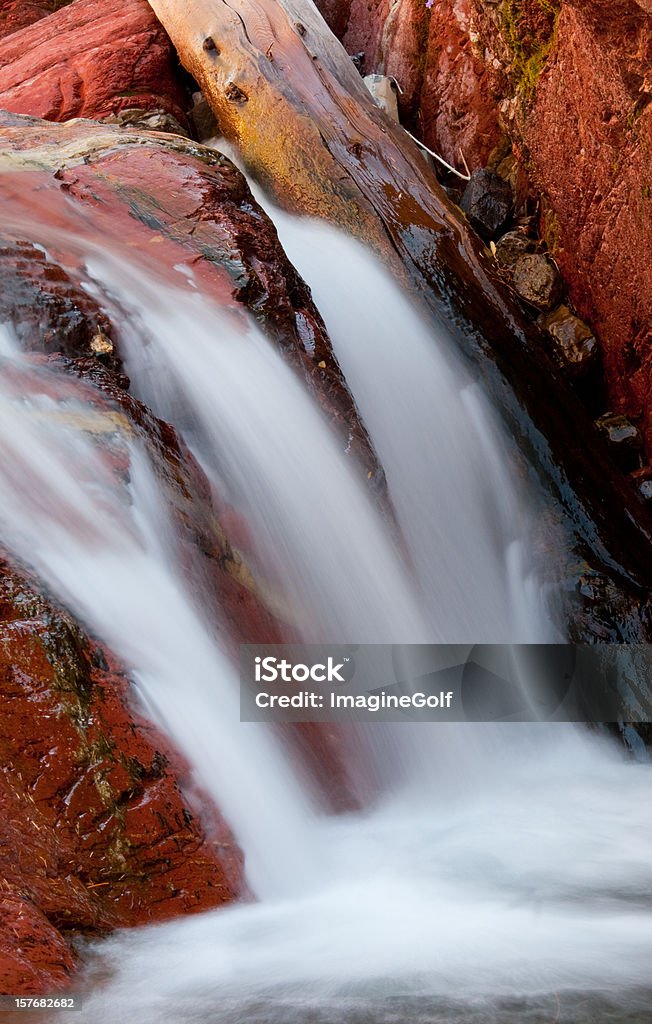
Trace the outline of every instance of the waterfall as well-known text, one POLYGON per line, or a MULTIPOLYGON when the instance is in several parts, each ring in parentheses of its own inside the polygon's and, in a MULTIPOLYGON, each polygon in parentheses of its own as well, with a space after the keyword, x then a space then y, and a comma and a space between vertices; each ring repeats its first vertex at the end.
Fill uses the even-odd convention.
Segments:
POLYGON ((195 606, 188 580, 184 580, 173 556, 173 529, 144 446, 126 436, 117 441, 128 458, 130 483, 123 486, 103 455, 103 446, 89 439, 95 426, 102 427, 102 415, 69 379, 44 368, 35 369, 18 351, 6 329, 0 329, 2 372, 0 387, 0 484, 4 498, 0 510, 0 534, 14 552, 30 564, 75 613, 97 633, 125 663, 155 717, 187 755, 203 784, 232 824, 248 854, 248 879, 256 891, 278 893, 310 881, 312 865, 320 856, 309 836, 312 809, 270 733, 258 724, 239 724, 238 680, 235 669, 219 645, 217 636, 195 606))
MULTIPOLYGON (((359 813, 330 818, 314 808, 296 768, 270 729, 238 722, 237 683, 225 622, 211 620, 176 554, 175 529, 146 445, 139 436, 112 436, 129 465, 128 480, 117 480, 87 424, 98 413, 83 385, 26 359, 5 333, 0 380, 1 537, 123 661, 155 717, 187 756, 230 822, 245 853, 248 879, 259 901, 109 938, 86 947, 90 963, 88 1005, 81 1019, 110 1023, 135 1015, 144 1023, 343 1021, 516 1021, 550 1019, 560 999, 590 1014, 613 1004, 636 1011, 648 985, 652 943, 652 828, 646 812, 652 793, 651 774, 599 740, 570 727, 397 727, 374 731, 373 758, 401 767, 399 785, 387 784, 374 805, 359 813)), ((427 327, 373 257, 328 229, 279 218, 283 239, 314 290, 354 397, 385 471, 398 530, 380 514, 364 480, 301 381, 253 324, 244 328, 183 280, 163 287, 116 244, 87 247, 88 284, 118 323, 134 391, 180 431, 211 481, 246 524, 257 569, 302 639, 383 643, 547 640, 553 635, 528 542, 533 514, 526 489, 514 486, 501 434, 479 391, 447 352, 447 334, 427 327)))

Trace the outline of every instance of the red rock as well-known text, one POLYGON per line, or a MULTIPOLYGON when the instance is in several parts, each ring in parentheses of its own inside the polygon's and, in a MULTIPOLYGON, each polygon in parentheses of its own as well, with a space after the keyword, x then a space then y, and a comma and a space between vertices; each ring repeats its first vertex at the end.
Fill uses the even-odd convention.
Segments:
POLYGON ((74 961, 68 943, 40 910, 29 900, 13 893, 9 895, 0 894, 0 993, 13 996, 52 994, 66 987, 74 967, 74 961))
POLYGON ((547 199, 545 230, 578 312, 590 323, 600 341, 607 384, 613 408, 641 422, 649 458, 652 454, 652 229, 652 176, 648 154, 652 141, 652 109, 648 105, 652 93, 652 19, 636 3, 578 3, 563 5, 558 25, 556 50, 539 84, 533 108, 522 130, 533 164, 535 182, 547 199))
POLYGON ((127 108, 164 109, 184 124, 187 100, 175 79, 171 45, 146 0, 75 0, 74 4, 63 6, 53 4, 15 5, 13 16, 5 9, 3 32, 5 38, 0 40, 0 107, 16 112, 62 121, 77 117, 101 118, 127 108), (47 6, 60 8, 47 15, 47 6))
POLYGON ((321 0, 319 6, 326 19, 350 53, 365 52, 364 69, 366 73, 379 73, 394 77, 400 86, 399 107, 403 122, 429 146, 455 166, 462 168, 460 152, 472 169, 484 166, 501 137, 495 88, 495 69, 485 63, 483 49, 478 44, 473 28, 474 0, 435 0, 430 9, 423 0, 404 0, 391 4, 386 0, 321 0))
POLYGON ((462 150, 471 168, 485 164, 503 136, 510 140, 522 169, 527 168, 533 193, 542 196, 542 232, 563 274, 574 306, 596 335, 602 351, 609 401, 612 408, 636 420, 643 432, 648 458, 652 458, 652 174, 648 157, 652 138, 652 0, 524 0, 509 7, 484 0, 434 0, 426 25, 423 3, 401 0, 390 8, 386 0, 322 0, 322 9, 350 52, 366 50, 366 70, 394 74, 404 90, 402 113, 425 142, 458 167, 462 150))
POLYGON ((652 175, 647 154, 652 141, 652 3, 648 0, 565 0, 545 6, 533 0, 519 4, 519 14, 510 36, 498 8, 480 0, 473 0, 475 24, 487 61, 499 64, 493 79, 496 104, 520 162, 527 167, 533 192, 542 196, 542 232, 565 279, 573 304, 594 332, 602 350, 609 405, 640 423, 649 459, 652 454, 652 358, 650 354, 652 300, 652 175))
POLYGON ((22 349, 50 353, 59 352, 71 356, 90 352, 93 340, 100 329, 108 339, 113 332, 106 316, 83 288, 71 280, 65 270, 30 242, 4 237, 0 233, 0 273, 3 285, 0 295, 0 321, 13 323, 22 349))
POLYGON ((36 582, 3 560, 0 564, 0 836, 0 906, 2 991, 12 994, 52 991, 64 985, 75 965, 65 937, 73 930, 94 931, 157 920, 214 906, 234 898, 242 886, 242 860, 225 825, 212 814, 210 835, 205 832, 197 812, 201 799, 191 783, 187 765, 139 711, 130 683, 108 651, 85 634, 69 615, 39 593, 36 582))
POLYGON ((462 154, 472 171, 486 165, 502 134, 499 123, 495 87, 495 69, 484 61, 485 54, 474 33, 472 0, 435 0, 432 8, 425 55, 423 77, 419 95, 419 115, 416 124, 423 141, 459 169, 463 169, 462 154))
POLYGON ((47 16, 59 7, 64 6, 66 0, 62 3, 57 0, 1 0, 0 5, 0 39, 29 25, 47 16))
POLYGON ((389 13, 389 0, 353 0, 347 5, 340 3, 336 6, 329 0, 330 18, 342 19, 348 5, 348 16, 346 20, 346 27, 341 37, 345 47, 350 54, 364 53, 363 69, 365 74, 381 72, 380 62, 383 30, 389 13))
POLYGON ((334 34, 340 39, 344 37, 350 18, 351 4, 353 0, 319 0, 318 7, 324 18, 334 34))

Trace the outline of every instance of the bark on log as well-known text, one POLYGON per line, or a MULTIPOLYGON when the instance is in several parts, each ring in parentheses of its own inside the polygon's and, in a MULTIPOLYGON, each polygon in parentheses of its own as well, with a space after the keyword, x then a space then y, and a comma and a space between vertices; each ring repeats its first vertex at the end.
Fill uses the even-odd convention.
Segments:
POLYGON ((528 452, 548 488, 552 485, 587 547, 598 555, 611 574, 646 592, 652 580, 652 523, 626 480, 618 474, 584 407, 545 353, 542 335, 497 277, 490 254, 448 198, 412 141, 374 105, 348 55, 309 0, 198 0, 190 6, 177 0, 148 0, 177 48, 182 63, 199 83, 217 117, 225 137, 237 145, 245 163, 283 205, 301 213, 324 217, 370 244, 421 293, 438 320, 444 321, 464 352, 471 355, 513 434, 528 452))

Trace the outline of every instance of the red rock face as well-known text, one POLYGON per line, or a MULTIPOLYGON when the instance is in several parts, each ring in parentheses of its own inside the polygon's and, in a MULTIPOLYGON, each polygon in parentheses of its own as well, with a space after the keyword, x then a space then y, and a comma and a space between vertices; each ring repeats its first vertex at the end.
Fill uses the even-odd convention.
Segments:
POLYGON ((0 33, 5 36, 0 42, 0 107, 19 113, 26 113, 56 121, 79 117, 101 118, 127 108, 164 109, 184 123, 186 100, 174 78, 172 49, 168 40, 146 0, 75 0, 74 4, 43 3, 3 5, 0 23, 0 33))
POLYGON ((75 965, 65 935, 72 930, 96 931, 155 920, 210 907, 234 898, 241 889, 241 858, 224 823, 214 824, 208 838, 199 819, 200 798, 190 785, 187 766, 139 712, 129 682, 108 651, 85 634, 69 615, 41 594, 35 581, 3 559, 0 563, 0 863, 3 885, 0 900, 0 991, 11 994, 54 991, 65 984, 75 965))
POLYGON ((484 62, 482 49, 478 44, 473 22, 473 0, 435 0, 430 9, 423 0, 400 0, 392 5, 386 0, 352 0, 348 2, 321 0, 319 8, 350 54, 365 52, 364 73, 380 73, 395 77, 400 88, 399 107, 403 121, 428 145, 455 166, 460 166, 461 151, 472 170, 485 165, 501 134, 498 121, 497 98, 494 85, 495 69, 484 62))
POLYGON ((342 34, 342 42, 350 54, 364 53, 363 67, 366 74, 375 73, 382 58, 382 37, 390 6, 389 0, 351 0, 350 5, 339 4, 338 8, 340 19, 348 6, 348 16, 346 20, 346 27, 342 34))
POLYGON ((525 121, 523 134, 534 168, 535 184, 542 189, 550 208, 546 226, 548 237, 569 286, 573 302, 596 331, 602 347, 607 383, 613 407, 639 422, 644 432, 648 455, 652 455, 652 178, 650 159, 652 130, 652 18, 636 3, 577 2, 564 5, 559 19, 557 48, 538 86, 533 109, 525 121))
POLYGON ((390 8, 385 0, 333 4, 332 0, 323 9, 349 51, 366 50, 366 70, 394 74, 404 91, 400 101, 403 119, 424 141, 457 167, 463 153, 471 168, 485 164, 502 137, 510 139, 522 166, 527 169, 532 190, 543 198, 542 231, 564 275, 573 304, 595 331, 603 354, 607 388, 613 408, 636 420, 643 430, 648 456, 652 458, 652 173, 649 159, 652 135, 652 0, 436 0, 425 16, 425 3, 401 0, 390 8))
POLYGON ((351 0, 321 0, 318 6, 324 18, 334 34, 339 38, 342 39, 346 31, 350 16, 351 0))
POLYGON ((471 170, 485 166, 501 137, 495 88, 495 69, 483 61, 484 54, 474 31, 472 0, 435 0, 431 13, 419 103, 420 116, 417 121, 417 127, 424 141, 454 166, 462 168, 462 154, 471 170))
POLYGON ((73 0, 4 0, 0 4, 0 39, 45 17, 73 0))

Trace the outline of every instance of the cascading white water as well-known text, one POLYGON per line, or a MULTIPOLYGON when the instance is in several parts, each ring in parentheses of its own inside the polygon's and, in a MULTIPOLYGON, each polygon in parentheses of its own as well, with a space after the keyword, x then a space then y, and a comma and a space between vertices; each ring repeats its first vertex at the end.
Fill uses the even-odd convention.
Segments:
MULTIPOLYGON (((623 1014, 645 1003, 652 943, 652 828, 646 817, 652 778, 646 766, 627 764, 617 751, 569 727, 448 728, 444 753, 436 755, 444 729, 398 726, 379 735, 377 756, 405 761, 405 748, 419 747, 412 778, 363 814, 328 819, 315 814, 270 734, 236 722, 234 674, 210 626, 202 620, 165 537, 170 525, 143 452, 133 447, 131 499, 116 493, 96 453, 68 422, 59 423, 36 379, 23 406, 5 389, 0 426, 7 447, 0 463, 5 494, 0 533, 126 661, 173 737, 185 748, 237 831, 260 902, 114 937, 91 947, 100 967, 81 1019, 109 1024, 136 1016, 145 1024, 219 1020, 221 1024, 378 1021, 533 1021, 594 1019, 612 1000, 623 1014), (34 411, 49 415, 45 435, 34 422, 34 411), (425 756, 438 766, 436 774, 424 772, 425 756)), ((261 563, 305 638, 390 642, 548 639, 549 634, 534 583, 523 568, 528 506, 510 483, 499 436, 478 395, 437 348, 444 343, 421 324, 393 283, 356 244, 307 223, 281 222, 285 239, 314 290, 384 468, 408 552, 397 546, 302 385, 254 329, 244 334, 201 297, 184 288, 160 294, 143 270, 125 263, 123 252, 89 253, 89 274, 121 323, 131 375, 140 394, 181 429, 215 482, 250 528, 261 563), (367 301, 355 298, 361 282, 367 301)), ((6 348, 5 357, 15 369, 21 359, 6 348)))
POLYGON ((183 425, 184 435, 220 491, 244 519, 256 545, 256 551, 305 642, 380 642, 389 635, 407 638, 405 642, 425 642, 431 631, 413 586, 383 522, 318 409, 296 377, 252 324, 246 334, 198 294, 169 290, 162 295, 152 278, 105 256, 89 260, 89 272, 108 291, 121 318, 125 363, 136 393, 161 417, 183 425))
POLYGON ((83 434, 103 419, 85 398, 75 398, 70 382, 43 368, 37 371, 20 355, 6 329, 0 327, 1 355, 4 376, 0 381, 0 484, 3 496, 0 512, 0 533, 10 549, 32 565, 77 615, 102 637, 131 670, 150 708, 195 767, 203 786, 213 795, 248 852, 248 879, 256 891, 279 894, 311 883, 312 863, 323 863, 310 837, 312 809, 270 733, 258 724, 240 725, 237 673, 192 602, 192 594, 173 560, 172 528, 143 446, 124 437, 121 443, 129 455, 130 481, 129 492, 109 470, 100 447, 83 434))
MULTIPOLYGON (((389 492, 427 612, 430 642, 465 643, 546 642, 554 635, 538 588, 524 552, 524 540, 531 531, 531 508, 508 472, 505 447, 479 388, 468 381, 454 355, 455 344, 445 327, 426 323, 414 297, 403 293, 369 250, 323 221, 293 217, 272 204, 254 181, 248 180, 257 201, 272 216, 285 252, 308 284, 328 330, 336 356, 385 470, 389 492)), ((239 164, 237 152, 221 138, 212 146, 239 164)))

